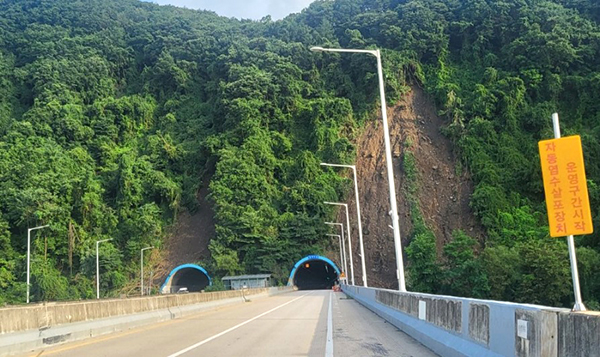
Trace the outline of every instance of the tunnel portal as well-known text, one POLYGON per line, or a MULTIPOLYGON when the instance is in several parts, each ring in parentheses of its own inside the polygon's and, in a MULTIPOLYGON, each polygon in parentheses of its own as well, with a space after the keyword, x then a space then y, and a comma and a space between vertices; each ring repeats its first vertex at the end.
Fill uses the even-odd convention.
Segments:
POLYGON ((297 286, 299 290, 331 289, 334 284, 338 283, 340 272, 336 265, 330 259, 320 256, 314 255, 310 255, 297 262, 291 272, 288 285, 292 285, 297 286))
POLYGON ((165 281, 161 288, 161 293, 175 293, 183 291, 192 292, 199 292, 203 290, 212 283, 211 279, 205 269, 195 264, 184 264, 173 269, 165 281), (180 289, 185 288, 185 291, 180 289))

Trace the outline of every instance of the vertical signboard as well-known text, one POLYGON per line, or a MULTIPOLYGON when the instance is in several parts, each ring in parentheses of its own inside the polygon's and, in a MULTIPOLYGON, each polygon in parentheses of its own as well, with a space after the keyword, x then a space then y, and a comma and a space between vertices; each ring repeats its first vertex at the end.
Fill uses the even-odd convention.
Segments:
POLYGON ((556 139, 539 141, 539 148, 549 223, 551 237, 563 237, 571 235, 578 235, 589 234, 593 232, 591 213, 584 166, 583 155, 580 136, 572 136, 556 139))

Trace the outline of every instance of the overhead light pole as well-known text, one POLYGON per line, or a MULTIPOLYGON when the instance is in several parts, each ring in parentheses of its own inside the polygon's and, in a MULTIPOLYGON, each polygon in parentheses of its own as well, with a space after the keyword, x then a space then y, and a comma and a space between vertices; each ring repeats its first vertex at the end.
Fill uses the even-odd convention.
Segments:
POLYGON ((341 206, 345 207, 346 217, 346 224, 349 246, 350 271, 352 285, 355 285, 354 273, 353 268, 352 247, 351 242, 351 231, 349 221, 348 205, 344 203, 332 202, 324 202, 325 204, 341 206))
POLYGON ((35 227, 33 228, 29 228, 27 232, 27 267, 26 288, 26 302, 29 303, 30 301, 30 262, 31 240, 30 235, 31 237, 31 231, 49 227, 49 225, 44 225, 42 226, 35 227))
POLYGON ((380 51, 376 50, 346 49, 337 49, 318 47, 311 47, 310 50, 314 52, 329 52, 352 53, 363 53, 373 55, 377 60, 377 67, 379 83, 380 98, 384 135, 385 151, 389 191, 389 197, 392 214, 392 221, 395 249, 397 268, 396 272, 399 285, 399 291, 404 292, 406 291, 401 240, 399 226, 399 220, 397 207, 392 158, 386 107, 383 76, 380 51))
POLYGON ((101 298, 100 297, 99 290, 100 281, 99 266, 99 244, 104 242, 113 240, 112 237, 111 239, 107 239, 96 241, 96 271, 97 299, 101 298))
POLYGON ((333 234, 326 234, 327 236, 336 237, 338 238, 339 242, 340 260, 340 267, 343 268, 343 261, 342 248, 342 244, 341 235, 333 234))
POLYGON ((366 287, 368 286, 367 281, 367 276, 365 259, 363 239, 361 219, 361 215, 358 190, 356 166, 354 165, 333 164, 327 163, 322 163, 319 165, 333 167, 351 168, 353 172, 355 197, 357 211, 357 215, 359 235, 360 254, 361 260, 362 274, 363 286, 366 287))
POLYGON ((154 249, 153 245, 149 247, 146 247, 141 249, 141 256, 140 260, 141 270, 141 296, 145 295, 144 294, 144 288, 143 290, 144 283, 143 285, 144 279, 143 274, 144 268, 143 270, 144 264, 143 256, 144 251, 150 249, 154 249))
POLYGON ((325 223, 325 224, 335 226, 339 226, 341 229, 341 238, 342 242, 341 247, 343 254, 343 267, 347 280, 348 269, 345 246, 344 230, 343 225, 342 223, 326 222, 325 223))

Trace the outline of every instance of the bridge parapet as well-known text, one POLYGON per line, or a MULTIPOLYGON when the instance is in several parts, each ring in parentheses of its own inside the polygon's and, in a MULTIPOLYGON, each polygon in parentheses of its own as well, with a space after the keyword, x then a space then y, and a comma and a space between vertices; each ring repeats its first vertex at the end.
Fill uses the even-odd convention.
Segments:
POLYGON ((402 293, 398 291, 350 286, 343 286, 343 291, 439 354, 447 356, 600 356, 600 313, 575 313, 565 309, 534 305, 416 293, 402 293))
POLYGON ((242 303, 251 299, 269 296, 293 290, 288 287, 273 287, 268 288, 227 291, 136 297, 138 298, 97 300, 77 302, 61 302, 34 304, 4 308, 0 309, 0 356, 18 354, 60 343, 79 340, 168 320, 230 304, 242 303))
POLYGON ((248 289, 244 292, 231 290, 206 293, 194 293, 136 297, 123 299, 90 300, 74 302, 50 302, 0 308, 0 337, 6 334, 30 330, 39 330, 66 324, 123 316, 166 309, 174 309, 192 305, 239 298, 244 295, 271 294, 287 289, 277 288, 266 288, 248 289))

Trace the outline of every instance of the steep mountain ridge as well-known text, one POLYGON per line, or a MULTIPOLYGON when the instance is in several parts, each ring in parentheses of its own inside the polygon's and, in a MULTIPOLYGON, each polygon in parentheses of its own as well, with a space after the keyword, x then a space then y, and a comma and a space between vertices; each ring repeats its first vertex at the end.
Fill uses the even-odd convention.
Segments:
MULTIPOLYGON (((0 3, 0 254, 0 303, 21 301, 24 289, 26 236, 28 228, 49 224, 32 242, 32 301, 75 299, 95 296, 95 240, 110 239, 100 247, 101 293, 109 296, 138 290, 140 249, 155 245, 146 262, 152 272, 166 244, 166 231, 183 209, 195 210, 203 172, 214 171, 209 186, 215 225, 207 268, 216 275, 273 271, 279 281, 286 279, 286 269, 305 254, 325 251, 330 244, 322 220, 334 218, 338 211, 322 202, 351 198, 349 183, 338 170, 324 170, 318 162, 355 163, 357 136, 377 108, 376 62, 367 55, 310 52, 309 46, 381 49, 388 103, 397 103, 409 80, 422 85, 444 117, 445 132, 458 150, 454 152, 438 137, 440 124, 420 112, 421 106, 391 109, 403 121, 394 149, 403 234, 409 274, 406 281, 413 290, 563 306, 569 306, 572 294, 565 240, 549 239, 536 142, 552 136, 551 112, 560 112, 564 135, 581 134, 591 203, 596 208, 600 201, 600 102, 598 96, 600 26, 592 19, 562 5, 575 6, 581 13, 598 8, 591 0, 565 1, 348 0, 316 1, 303 12, 280 21, 236 21, 209 13, 128 0, 7 0, 0 3), (486 231, 481 241, 477 227, 464 218, 469 205, 486 231), (472 174, 473 194, 465 180, 472 174), (452 155, 462 158, 452 164, 452 155)), ((598 232, 577 240, 583 298, 589 306, 599 306, 600 280, 593 268, 600 264, 598 232)), ((374 214, 382 231, 366 233, 386 237, 387 195, 381 159, 364 165, 377 170, 374 214)), ((182 256, 198 259, 206 253, 196 240, 191 248, 173 248, 182 256)), ((388 239, 371 261, 391 261, 388 239)))
MULTIPOLYGON (((416 192, 420 213, 435 234, 439 255, 444 244, 450 241, 454 229, 460 229, 481 240, 483 236, 483 230, 470 209, 469 200, 474 188, 467 171, 456 173, 460 164, 450 140, 441 133, 441 128, 445 126, 444 120, 437 115, 434 103, 419 86, 412 86, 411 90, 401 98, 400 102, 389 108, 389 120, 402 242, 404 248, 409 244, 413 229, 410 201, 407 196, 410 189, 402 162, 407 150, 415 156, 418 179, 416 192)), ((356 143, 357 158, 356 162, 368 280, 371 286, 391 288, 397 287, 395 272, 396 267, 393 238, 389 224, 389 199, 382 126, 379 112, 361 131, 356 143)), ((185 213, 179 216, 168 241, 165 265, 169 266, 209 259, 209 240, 214 234, 214 221, 206 216, 212 214, 211 203, 206 200, 207 189, 203 187, 198 196, 199 210, 193 214, 185 213)), ((352 189, 348 195, 348 200, 352 237, 355 280, 361 282, 362 276, 354 194, 352 189)), ((339 260, 338 244, 334 242, 334 247, 326 254, 334 261, 339 260)), ((345 222, 345 213, 341 209, 338 222, 345 222)), ((340 175, 348 175, 340 170, 340 175)))

